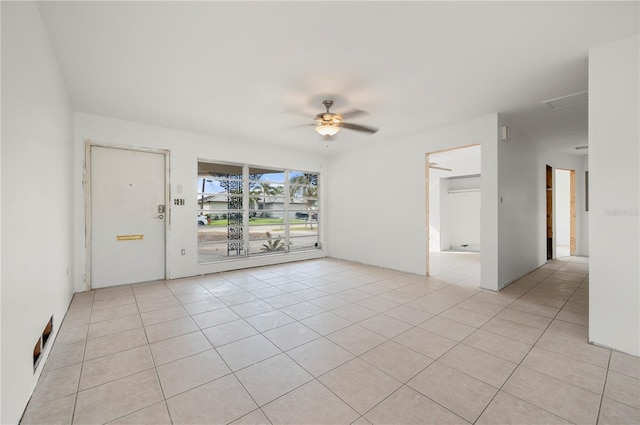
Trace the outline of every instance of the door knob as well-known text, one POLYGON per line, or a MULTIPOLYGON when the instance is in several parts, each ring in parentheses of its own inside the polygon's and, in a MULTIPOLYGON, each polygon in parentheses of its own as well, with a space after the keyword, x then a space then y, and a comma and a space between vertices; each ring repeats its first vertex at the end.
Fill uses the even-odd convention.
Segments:
POLYGON ((165 218, 164 217, 164 216, 165 215, 161 214, 157 216, 156 217, 156 218, 161 219, 165 218))

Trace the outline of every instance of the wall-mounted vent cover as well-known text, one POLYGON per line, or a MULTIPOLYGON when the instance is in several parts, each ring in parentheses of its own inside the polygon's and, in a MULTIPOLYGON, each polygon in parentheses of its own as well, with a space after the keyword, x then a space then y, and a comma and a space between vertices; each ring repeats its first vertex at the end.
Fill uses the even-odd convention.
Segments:
POLYGON ((588 101, 588 91, 583 91, 548 100, 541 102, 542 106, 550 110, 555 110, 577 105, 584 103, 588 101))

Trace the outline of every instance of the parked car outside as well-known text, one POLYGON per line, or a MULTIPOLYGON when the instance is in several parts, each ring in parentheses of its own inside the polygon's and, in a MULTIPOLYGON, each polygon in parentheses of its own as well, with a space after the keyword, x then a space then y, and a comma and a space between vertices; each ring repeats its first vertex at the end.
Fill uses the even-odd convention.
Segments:
POLYGON ((209 221, 208 217, 202 214, 199 214, 197 218, 199 227, 200 226, 205 226, 209 225, 209 221))

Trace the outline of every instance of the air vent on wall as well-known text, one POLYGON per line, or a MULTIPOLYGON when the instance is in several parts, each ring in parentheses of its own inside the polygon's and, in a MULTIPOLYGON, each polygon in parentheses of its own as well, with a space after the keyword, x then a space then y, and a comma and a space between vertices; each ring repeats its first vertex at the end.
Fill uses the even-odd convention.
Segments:
POLYGON ((564 108, 584 103, 588 101, 588 90, 579 92, 556 98, 548 100, 541 102, 542 106, 550 110, 555 110, 564 108))

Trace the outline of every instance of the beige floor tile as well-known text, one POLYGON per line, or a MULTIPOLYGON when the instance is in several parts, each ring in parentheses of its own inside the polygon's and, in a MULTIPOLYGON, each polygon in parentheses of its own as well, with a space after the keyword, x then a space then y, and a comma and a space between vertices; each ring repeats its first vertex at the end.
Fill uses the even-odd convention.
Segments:
MULTIPOLYGON (((253 295, 257 297, 262 299, 284 294, 287 292, 277 287, 268 286, 264 288, 253 290, 250 291, 253 295)), ((317 290, 321 294, 320 296, 327 295, 317 290)), ((313 288, 308 288, 311 289, 313 288)))
POLYGON ((352 325, 328 335, 327 338, 356 355, 360 355, 386 341, 386 338, 357 325, 352 325))
POLYGON ((514 322, 527 326, 543 330, 545 330, 551 321, 552 319, 547 317, 510 308, 507 308, 497 315, 497 317, 504 320, 508 320, 514 322))
POLYGON ((451 307, 452 305, 448 303, 442 301, 431 299, 428 295, 418 298, 406 304, 407 306, 421 310, 430 314, 435 315, 439 314, 451 307))
POLYGON ((410 329, 412 326, 404 322, 381 314, 364 320, 357 324, 387 338, 392 338, 410 329))
POLYGON ((217 298, 228 306, 233 306, 250 302, 259 300, 259 298, 249 292, 240 292, 235 294, 225 295, 217 298))
POLYGON ((231 309, 229 308, 222 308, 224 309, 219 309, 202 313, 192 316, 192 318, 201 329, 204 329, 218 325, 229 322, 239 320, 240 316, 231 309))
POLYGON ((439 316, 448 319, 453 320, 460 323, 477 328, 483 325, 493 317, 488 315, 487 315, 470 310, 466 309, 456 306, 455 306, 439 314, 439 316))
POLYGON ((549 326, 546 332, 552 333, 584 342, 588 341, 588 327, 574 324, 557 320, 554 320, 549 326))
POLYGON ((86 350, 84 356, 85 361, 137 347, 143 346, 148 344, 147 338, 143 327, 108 335, 103 337, 95 338, 88 340, 86 344, 86 350))
POLYGON ((440 358, 439 361, 445 364, 469 375, 496 388, 500 388, 517 366, 516 364, 476 349, 460 344, 452 349, 440 358))
POLYGON ((394 338, 393 340, 414 350, 424 355, 433 359, 437 359, 446 352, 457 344, 457 342, 453 340, 419 328, 414 328, 394 338))
POLYGON ((76 398, 76 394, 74 393, 65 397, 59 398, 47 403, 38 405, 29 405, 20 423, 23 425, 60 424, 71 425, 76 398))
POLYGON ((471 422, 475 421, 498 391, 497 389, 465 374, 438 362, 435 362, 410 381, 407 385, 467 420, 471 422))
POLYGON ((448 319, 439 316, 435 316, 419 325, 419 327, 436 334, 458 341, 462 341, 476 330, 477 328, 467 325, 448 319))
POLYGON ((536 343, 543 332, 542 330, 523 325, 513 322, 497 318, 494 318, 482 326, 482 329, 505 337, 531 345, 536 343))
POLYGON ((150 347, 156 366, 162 365, 191 355, 211 349, 212 347, 202 332, 195 332, 150 344, 150 347))
POLYGON ((350 424, 359 417, 359 414, 315 379, 301 387, 270 403, 262 409, 272 423, 286 425, 315 424, 350 424))
POLYGON ((392 309, 384 313, 387 316, 389 316, 415 326, 433 317, 433 315, 424 311, 403 305, 402 306, 392 309))
POLYGON ((184 317, 186 317, 189 315, 185 309, 181 306, 176 306, 158 310, 151 311, 141 314, 142 320, 145 326, 149 326, 160 323, 165 322, 184 317))
POLYGON ((607 370, 587 363, 581 362, 567 356, 542 349, 534 347, 521 364, 531 369, 584 389, 598 394, 602 394, 604 387, 607 370))
POLYGON ((585 424, 592 424, 596 422, 600 397, 596 394, 524 367, 519 366, 502 389, 506 392, 574 423, 585 424))
POLYGON ((480 329, 463 341, 464 344, 512 362, 519 363, 528 353, 532 346, 506 337, 480 329))
POLYGON ((404 386, 398 390, 370 411, 364 416, 373 424, 405 424, 409 425, 418 424, 431 424, 435 425, 446 424, 468 424, 468 422, 419 393, 408 387, 404 386))
POLYGON ((232 307, 232 310, 238 315, 243 318, 254 316, 262 313, 275 310, 273 306, 262 300, 258 300, 247 303, 237 305, 232 307))
POLYGON ((229 423, 256 409, 256 405, 247 392, 233 375, 228 375, 176 396, 167 400, 167 404, 173 424, 202 424, 211 423, 213 417, 217 423, 229 423))
POLYGON ((88 339, 96 338, 129 330, 142 327, 143 325, 140 314, 135 315, 93 323, 89 324, 88 339))
POLYGON ((352 323, 330 312, 325 312, 308 318, 301 321, 301 323, 322 335, 326 335, 349 326, 352 323))
POLYGON ((607 376, 604 394, 607 397, 614 400, 628 405, 637 409, 640 409, 640 380, 614 371, 610 370, 607 376))
POLYGON ((555 352, 575 359, 575 360, 587 363, 604 368, 608 367, 611 350, 589 344, 585 341, 578 341, 553 332, 545 332, 536 344, 536 347, 555 352))
POLYGON ((274 296, 274 297, 267 298, 263 301, 265 301, 273 307, 279 309, 305 301, 300 298, 290 294, 286 293, 286 294, 274 296))
POLYGON ((252 316, 244 319, 249 323, 256 329, 261 332, 276 328, 294 322, 294 319, 278 310, 273 309, 273 310, 252 316))
POLYGON ((366 292, 355 289, 349 289, 351 290, 343 291, 336 295, 341 298, 351 302, 356 302, 361 301, 372 296, 372 295, 366 292))
POLYGON ((153 325, 147 326, 145 328, 149 342, 152 343, 189 333, 199 330, 198 326, 195 323, 190 317, 184 317, 179 319, 158 323, 153 325))
POLYGON ((363 354, 361 358, 370 363, 399 381, 405 383, 416 375, 426 367, 433 362, 433 360, 419 353, 393 341, 389 341, 363 354))
POLYGON ((358 302, 357 304, 364 307, 375 311, 381 313, 400 306, 397 302, 386 299, 379 296, 375 296, 363 300, 358 302))
POLYGON ((149 348, 147 345, 112 354, 87 361, 83 363, 82 371, 79 388, 80 391, 122 378, 154 367, 153 361, 149 348))
POLYGON ((29 403, 32 406, 41 405, 67 396, 77 392, 81 369, 81 364, 74 365, 60 368, 43 373, 40 378, 29 403))
POLYGON ((635 425, 640 424, 640 410, 627 405, 610 399, 606 397, 603 397, 598 420, 598 425, 629 425, 633 424, 635 425))
POLYGON ((363 414, 379 403, 402 385, 401 383, 390 376, 382 372, 373 366, 358 358, 356 358, 329 372, 319 378, 321 382, 359 413, 363 414))
POLYGON ((138 301, 137 305, 140 313, 145 313, 157 310, 160 310, 178 306, 181 305, 177 298, 171 296, 169 297, 164 297, 156 300, 152 300, 143 302, 138 301))
POLYGON ((584 326, 588 326, 589 323, 588 312, 582 313, 577 312, 566 309, 562 309, 555 318, 559 320, 584 326))
POLYGON ((277 398, 313 379, 313 377, 298 365, 285 354, 280 354, 236 372, 236 376, 259 406, 263 406, 277 398))
POLYGON ((354 323, 361 321, 374 316, 379 313, 365 307, 354 304, 350 304, 330 311, 341 317, 354 323))
POLYGON ((94 301, 102 300, 112 298, 122 297, 124 296, 133 295, 131 285, 125 285, 121 286, 117 286, 113 287, 96 289, 94 296, 94 301))
POLYGON ((131 304, 135 305, 136 301, 133 294, 130 295, 99 300, 95 300, 93 304, 92 309, 94 311, 102 309, 106 309, 131 304))
POLYGON ((161 402, 145 408, 111 422, 107 425, 171 425, 171 422, 165 402, 161 402))
POLYGON ((271 425, 271 423, 265 415, 260 409, 257 409, 252 412, 238 419, 229 425, 271 425))
POLYGON ((230 373, 229 369, 215 350, 208 350, 158 367, 157 372, 165 397, 169 398, 198 386, 219 378, 230 373))
POLYGON ((163 398, 155 371, 152 369, 95 387, 78 393, 73 422, 75 424, 85 424, 106 423, 160 402, 163 398), (139 390, 144 387, 144 391, 139 390))
POLYGON ((282 312, 297 320, 302 320, 326 312, 323 308, 319 307, 307 301, 281 308, 282 312))
MULTIPOLYGON (((206 300, 212 300, 216 297, 210 293, 206 293, 204 292, 193 292, 180 294, 174 296, 179 300, 181 304, 186 304, 206 300)), ((245 291, 240 290, 243 292, 245 291)))
POLYGON ((216 349, 233 372, 280 353, 281 351, 267 339, 261 335, 256 335, 222 346, 216 349))
POLYGON ((244 320, 241 319, 212 327, 204 329, 203 333, 214 347, 220 346, 254 335, 258 333, 255 329, 244 320))
POLYGON ((69 366, 80 363, 83 361, 85 353, 85 348, 86 342, 82 341, 70 344, 59 344, 57 339, 46 361, 44 372, 46 372, 63 367, 69 366))
MULTIPOLYGON (((303 299, 303 300, 308 301, 314 300, 326 296, 327 294, 317 289, 308 287, 308 288, 301 290, 293 291, 293 295, 303 299)), ((276 287, 272 289, 277 289, 276 287)))
POLYGON ((514 309, 551 318, 553 318, 557 315, 560 310, 560 308, 551 307, 539 304, 531 300, 523 299, 518 299, 508 307, 514 309))
POLYGON ((300 365, 315 377, 317 377, 337 367, 354 358, 353 354, 325 338, 320 338, 288 351, 287 354, 300 365))
POLYGON ((322 336, 309 328, 298 322, 295 322, 290 324, 264 332, 263 335, 279 348, 283 351, 286 351, 321 337, 322 336))
POLYGON ((126 304, 126 305, 109 308, 106 308, 92 311, 91 316, 90 322, 92 323, 122 317, 138 314, 139 313, 137 304, 126 304))
POLYGON ((502 311, 505 307, 504 305, 498 304, 488 301, 479 300, 474 296, 467 299, 455 306, 462 308, 486 315, 494 316, 502 311))
POLYGON ((64 321, 62 326, 59 330, 56 336, 55 344, 58 345, 73 344, 85 341, 88 335, 89 325, 73 326, 64 326, 64 321))
POLYGON ((208 299, 191 303, 184 304, 183 306, 187 312, 191 315, 196 315, 202 313, 219 309, 226 308, 226 306, 223 302, 218 300, 219 299, 208 299))
POLYGON ((638 357, 616 351, 612 351, 609 369, 614 371, 637 379, 640 378, 640 358, 638 357))
POLYGON ((494 425, 498 424, 507 425, 544 425, 569 424, 571 423, 532 404, 512 396, 502 391, 500 391, 482 414, 476 423, 478 425, 494 425))

